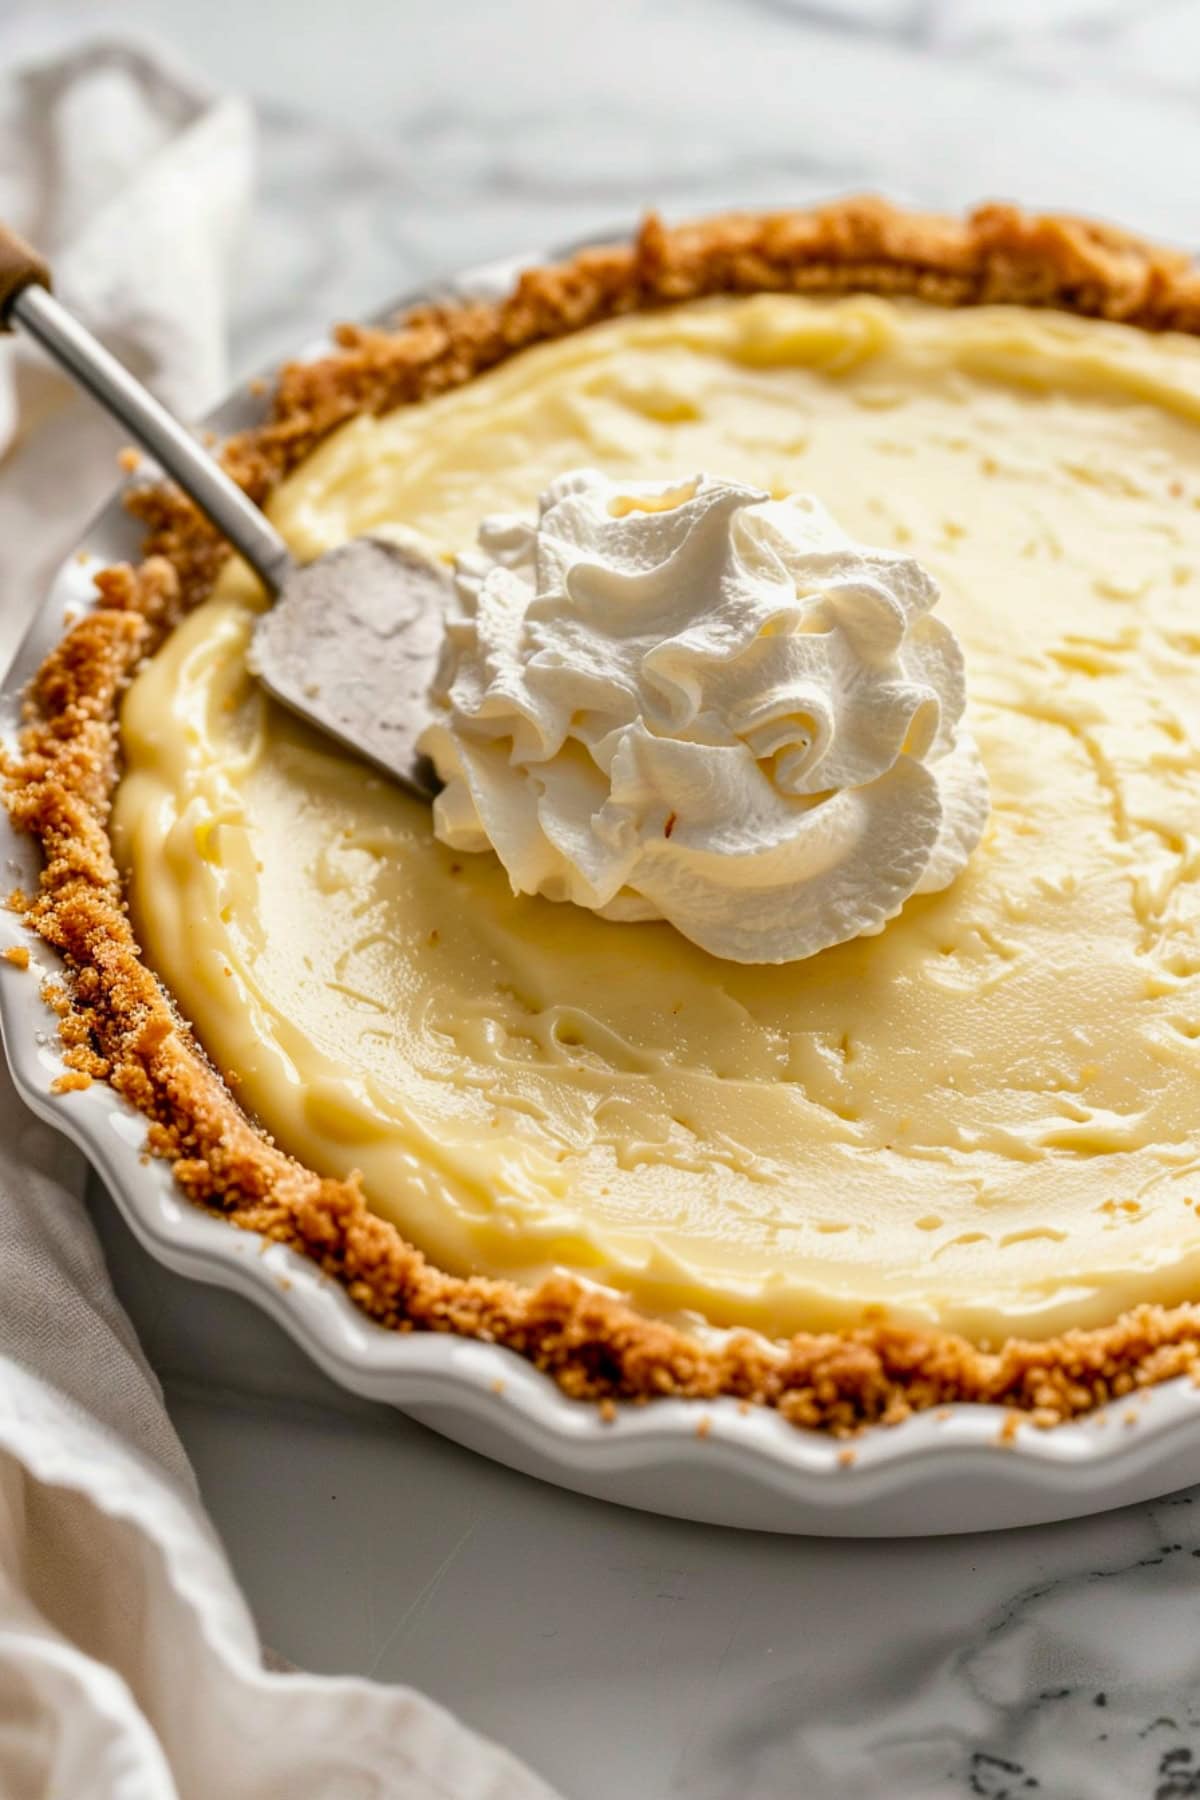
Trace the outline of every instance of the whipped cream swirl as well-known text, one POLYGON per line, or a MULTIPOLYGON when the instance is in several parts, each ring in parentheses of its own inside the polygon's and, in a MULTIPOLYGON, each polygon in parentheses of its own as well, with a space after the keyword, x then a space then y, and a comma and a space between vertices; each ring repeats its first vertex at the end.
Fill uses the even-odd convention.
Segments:
POLYGON ((986 778, 972 739, 960 725, 965 697, 962 653, 950 627, 932 615, 939 589, 913 558, 854 544, 812 496, 783 498, 705 474, 674 483, 620 482, 586 469, 559 477, 542 495, 538 519, 490 517, 457 567, 458 615, 449 623, 433 694, 435 718, 420 740, 445 785, 434 806, 435 834, 455 851, 495 850, 516 891, 572 901, 615 921, 664 919, 711 954, 742 963, 785 963, 881 928, 911 895, 945 888, 961 870, 980 836, 989 810, 986 778))

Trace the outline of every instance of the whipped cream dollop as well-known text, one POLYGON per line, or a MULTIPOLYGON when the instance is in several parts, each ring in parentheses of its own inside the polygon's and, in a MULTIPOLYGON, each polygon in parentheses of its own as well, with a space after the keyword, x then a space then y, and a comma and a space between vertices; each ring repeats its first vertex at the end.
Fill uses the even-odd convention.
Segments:
POLYGON ((911 895, 945 888, 963 868, 987 821, 988 783, 963 719, 964 661, 953 631, 933 614, 939 588, 914 558, 853 543, 813 496, 773 499, 763 491, 705 474, 672 483, 622 482, 585 469, 555 479, 541 497, 538 518, 490 517, 456 567, 457 615, 449 621, 432 697, 436 716, 420 741, 445 785, 434 805, 435 834, 457 852, 495 851, 517 891, 576 903, 615 921, 666 920, 709 953, 738 962, 783 963, 882 928, 911 895))

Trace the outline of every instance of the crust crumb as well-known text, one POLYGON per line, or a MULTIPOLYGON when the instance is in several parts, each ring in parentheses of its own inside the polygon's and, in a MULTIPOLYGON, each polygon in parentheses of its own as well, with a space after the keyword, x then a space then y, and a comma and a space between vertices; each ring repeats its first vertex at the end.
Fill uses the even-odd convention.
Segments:
POLYGON ((20 970, 28 970, 30 963, 30 951, 26 946, 14 945, 6 948, 2 954, 4 960, 20 970))
POLYGON ((853 1467, 857 1460, 857 1451, 851 1447, 847 1447, 840 1450, 837 1455, 837 1465, 843 1468, 853 1467))
POLYGON ((83 1071, 68 1069, 54 1079, 51 1084, 50 1091, 55 1094, 60 1095, 88 1089, 93 1084, 91 1075, 83 1071))

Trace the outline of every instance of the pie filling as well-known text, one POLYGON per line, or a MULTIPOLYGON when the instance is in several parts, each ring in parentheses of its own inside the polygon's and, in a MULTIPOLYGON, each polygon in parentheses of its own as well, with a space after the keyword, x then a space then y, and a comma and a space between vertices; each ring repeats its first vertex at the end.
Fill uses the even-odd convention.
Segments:
POLYGON ((364 532, 403 524, 447 556, 471 547, 483 514, 535 511, 547 481, 576 466, 647 481, 705 468, 773 493, 813 492, 858 540, 912 553, 933 573, 966 655, 970 725, 992 784, 990 825, 962 875, 945 892, 913 898, 883 931, 776 969, 711 958, 664 923, 614 923, 571 905, 514 894, 492 855, 456 855, 434 840, 430 812, 268 703, 244 667, 257 592, 235 565, 137 677, 125 700, 113 835, 142 945, 244 1106, 286 1149, 328 1175, 360 1170, 370 1204, 445 1269, 533 1280, 561 1268, 617 1290, 650 1313, 785 1334, 888 1318, 936 1325, 984 1342, 1106 1323, 1139 1302, 1193 1299, 1200 1280, 1200 342, 1009 306, 947 312, 918 302, 756 295, 628 316, 536 347, 443 397, 343 426, 278 487, 268 510, 301 558, 364 532))

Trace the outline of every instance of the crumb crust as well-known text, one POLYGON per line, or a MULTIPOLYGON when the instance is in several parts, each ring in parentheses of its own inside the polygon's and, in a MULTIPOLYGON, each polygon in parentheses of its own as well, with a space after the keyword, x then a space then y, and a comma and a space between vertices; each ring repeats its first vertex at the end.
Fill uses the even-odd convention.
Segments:
MULTIPOLYGON (((358 1179, 326 1179, 285 1154, 248 1120, 141 956, 106 828, 119 769, 118 708, 127 683, 184 614, 209 594, 228 551, 186 498, 169 486, 133 487, 127 501, 147 530, 142 561, 101 571, 96 608, 70 626, 31 684, 21 745, 3 764, 4 799, 15 825, 36 839, 43 859, 37 892, 7 901, 67 962, 68 987, 47 990, 65 1048, 61 1093, 104 1079, 149 1119, 148 1149, 168 1162, 188 1198, 238 1226, 307 1254, 369 1316, 390 1330, 436 1330, 509 1346, 555 1379, 566 1395, 601 1405, 674 1396, 771 1407, 792 1423, 842 1436, 958 1401, 988 1402, 1046 1428, 1181 1373, 1200 1380, 1200 1305, 1135 1307, 1105 1327, 983 1349, 949 1333, 874 1321, 842 1333, 801 1333, 781 1344, 736 1331, 711 1345, 562 1274, 533 1287, 442 1272, 367 1206, 358 1179)), ((732 215, 669 227, 650 215, 632 242, 584 250, 563 263, 526 271, 504 299, 419 306, 389 329, 341 326, 331 355, 282 368, 262 422, 230 439, 220 452, 225 466, 257 505, 331 432, 351 417, 415 403, 463 384, 524 348, 620 315, 719 294, 865 292, 955 306, 1006 302, 1200 335, 1200 275, 1188 256, 1103 224, 991 203, 960 219, 913 213, 869 197, 804 211, 732 215)))

